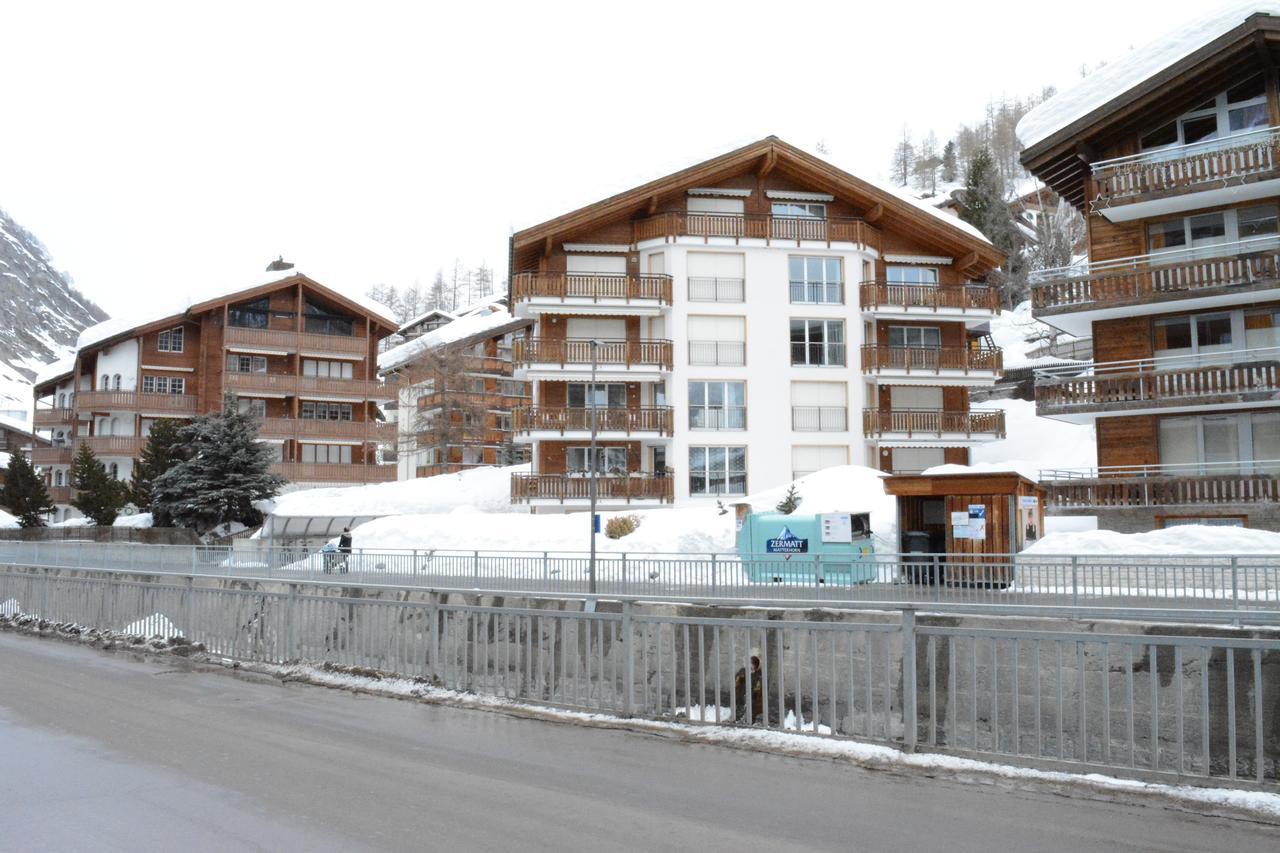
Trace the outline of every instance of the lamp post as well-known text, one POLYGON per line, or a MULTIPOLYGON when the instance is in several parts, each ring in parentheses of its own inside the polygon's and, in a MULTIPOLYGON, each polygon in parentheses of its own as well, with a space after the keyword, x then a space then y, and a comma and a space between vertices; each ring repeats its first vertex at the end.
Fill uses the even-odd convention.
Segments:
POLYGON ((596 386, 596 378, 598 359, 598 350, 602 342, 593 338, 589 343, 591 355, 591 373, 589 386, 590 408, 589 488, 589 512, 591 529, 588 574, 589 593, 593 595, 597 592, 596 577, 596 538, 597 522, 596 518, 598 494, 597 435, 598 430, 596 386))

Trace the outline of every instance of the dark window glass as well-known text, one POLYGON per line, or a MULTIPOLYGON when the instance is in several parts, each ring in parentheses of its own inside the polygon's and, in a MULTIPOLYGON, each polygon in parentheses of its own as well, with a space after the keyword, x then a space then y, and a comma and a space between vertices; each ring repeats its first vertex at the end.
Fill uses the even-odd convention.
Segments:
POLYGON ((1191 144, 1196 142, 1214 139, 1217 135, 1217 119, 1216 115, 1182 120, 1183 144, 1191 144))
POLYGON ((1153 223, 1148 226, 1149 243, 1151 251, 1180 247, 1186 245, 1186 238, 1183 220, 1178 219, 1170 221, 1153 223))
POLYGON ((1191 234, 1191 239, 1194 243, 1202 241, 1217 241, 1226 236, 1225 217, 1220 213, 1191 217, 1189 221, 1191 234))
POLYGON ((1200 347, 1230 345, 1232 340, 1230 315, 1212 315, 1210 316, 1197 318, 1197 329, 1198 343, 1200 347))
POLYGON ((1257 75, 1227 90, 1227 101, 1232 104, 1250 100, 1261 97, 1265 94, 1265 82, 1262 75, 1257 75))
POLYGON ((1262 205, 1262 206, 1240 209, 1237 214, 1239 235, 1240 239, 1277 234, 1277 208, 1273 205, 1262 205))
POLYGON ((1192 338, 1191 323, 1189 318, 1177 318, 1173 319, 1160 321, 1157 326, 1157 349, 1190 349, 1192 345, 1192 338))
POLYGON ((1156 148, 1176 144, 1178 140, 1176 122, 1171 122, 1154 130, 1142 137, 1140 144, 1141 148, 1146 149, 1156 148))
POLYGON ((1268 124, 1269 116, 1268 107, 1264 104, 1257 104, 1248 106, 1230 109, 1228 113, 1229 131, 1233 133, 1242 132, 1255 128, 1264 127, 1268 124))

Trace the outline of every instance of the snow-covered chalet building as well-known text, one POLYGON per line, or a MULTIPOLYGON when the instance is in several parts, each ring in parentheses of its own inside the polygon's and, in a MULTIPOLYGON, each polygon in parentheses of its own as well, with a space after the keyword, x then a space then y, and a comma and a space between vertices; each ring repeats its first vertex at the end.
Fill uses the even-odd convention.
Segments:
POLYGON ((1040 273, 1033 282, 1032 301, 1035 317, 1073 335, 1093 338, 1093 362, 1039 370, 1036 382, 1037 411, 1043 416, 1096 425, 1097 468, 1041 472, 1052 513, 1096 515, 1101 527, 1130 531, 1183 523, 1238 524, 1276 529, 1280 524, 1280 100, 1276 71, 1280 53, 1280 4, 1236 3, 1208 14, 1111 63, 1031 111, 1018 125, 1024 166, 1086 215, 1089 263, 1040 273))
POLYGON ((884 187, 862 180, 773 136, 521 231, 510 239, 510 303, 516 316, 533 319, 533 329, 513 346, 516 375, 532 382, 532 401, 514 412, 516 437, 532 446, 532 472, 513 476, 512 498, 545 512, 586 507, 591 398, 597 405, 601 506, 612 507, 714 501, 769 488, 816 469, 852 463, 912 473, 943 463, 967 463, 969 446, 1004 435, 1002 412, 970 410, 969 388, 991 385, 1001 372, 1001 354, 984 334, 999 305, 996 291, 980 282, 1003 256, 970 226, 884 187), (596 388, 589 386, 595 360, 596 388))

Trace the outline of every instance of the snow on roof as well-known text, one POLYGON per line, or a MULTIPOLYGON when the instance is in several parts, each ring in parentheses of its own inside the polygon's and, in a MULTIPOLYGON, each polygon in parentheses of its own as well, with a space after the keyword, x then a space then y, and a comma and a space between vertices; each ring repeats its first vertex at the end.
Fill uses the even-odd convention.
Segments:
POLYGON ((131 330, 185 314, 193 306, 287 279, 297 275, 302 275, 333 290, 394 328, 399 324, 387 307, 362 294, 354 294, 338 290, 324 278, 310 275, 300 269, 294 269, 263 272, 239 281, 229 288, 225 282, 203 285, 193 291, 152 302, 145 310, 131 316, 110 319, 83 330, 77 340, 76 349, 80 350, 125 333, 131 330))
POLYGON ((7 429, 21 432, 28 435, 33 435, 33 424, 29 421, 22 420, 6 415, 0 414, 0 426, 7 429))
POLYGON ((434 308, 419 315, 404 323, 399 327, 399 331, 403 331, 419 324, 431 317, 436 316, 447 318, 451 320, 456 318, 456 315, 442 309, 434 308))
POLYGON ((931 216, 948 226, 961 230, 971 237, 989 245, 990 241, 981 231, 969 223, 938 208, 935 203, 915 197, 909 189, 878 181, 865 178, 860 178, 865 182, 885 192, 889 193, 920 210, 926 212, 931 216))
POLYGON ((1255 12, 1280 16, 1280 3, 1268 3, 1257 0, 1234 0, 1184 24, 1093 72, 1072 88, 1058 94, 1029 111, 1017 124, 1016 135, 1025 147, 1031 147, 1120 96, 1240 25, 1255 12))
POLYGON ((392 370, 409 362, 430 350, 497 329, 516 320, 504 308, 487 313, 461 317, 439 328, 384 352, 379 356, 378 365, 380 371, 392 370))
POLYGON ((34 384, 40 385, 69 374, 74 370, 75 358, 71 356, 45 365, 36 372, 34 384))
POLYGON ((495 307, 502 307, 506 299, 506 293, 495 292, 457 310, 455 315, 458 317, 468 316, 495 307))

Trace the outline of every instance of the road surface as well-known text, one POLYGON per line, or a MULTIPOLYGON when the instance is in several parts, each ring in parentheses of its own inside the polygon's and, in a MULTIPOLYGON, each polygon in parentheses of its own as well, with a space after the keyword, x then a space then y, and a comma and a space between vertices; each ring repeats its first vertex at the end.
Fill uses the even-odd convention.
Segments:
POLYGON ((1071 799, 1047 792, 870 771, 831 761, 797 759, 350 693, 119 652, 107 653, 58 641, 0 633, 0 836, 28 850, 175 850, 511 850, 882 851, 1190 851, 1271 849, 1275 827, 1093 799, 1071 799))

